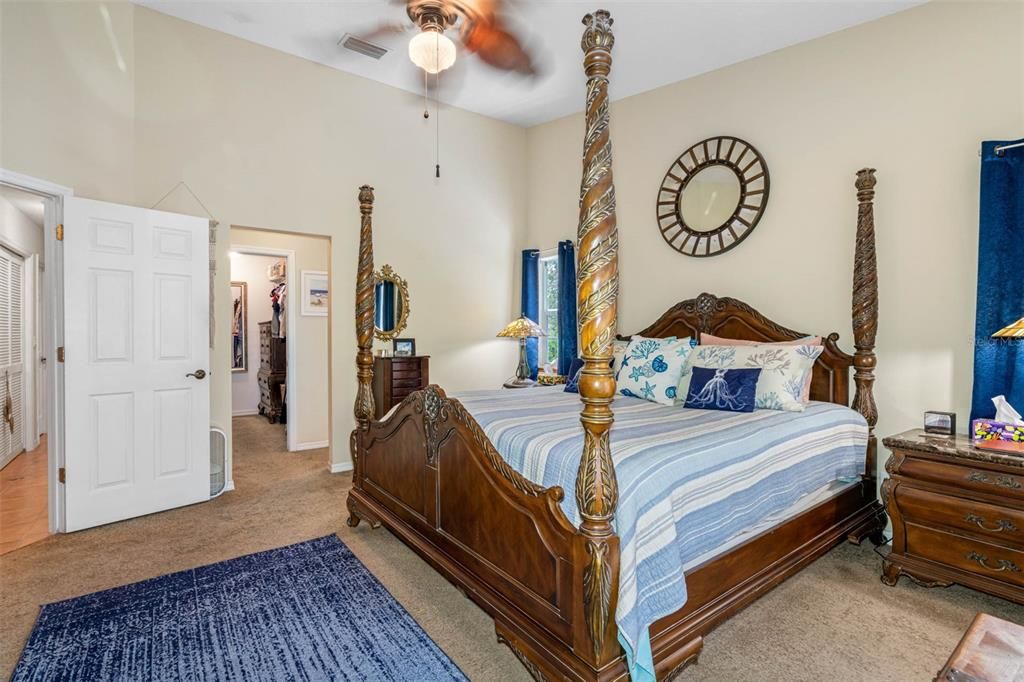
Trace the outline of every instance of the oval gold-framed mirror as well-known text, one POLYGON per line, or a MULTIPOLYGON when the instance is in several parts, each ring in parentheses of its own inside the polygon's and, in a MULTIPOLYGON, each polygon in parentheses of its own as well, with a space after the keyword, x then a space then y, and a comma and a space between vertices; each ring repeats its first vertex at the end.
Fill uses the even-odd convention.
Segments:
POLYGON ((762 156, 751 144, 733 136, 718 136, 701 141, 684 151, 669 168, 659 189, 657 204, 657 219, 662 237, 674 249, 687 256, 706 257, 717 255, 735 247, 753 231, 763 214, 767 203, 770 186, 768 168, 762 156))
POLYGON ((406 328, 408 317, 410 311, 408 286, 406 281, 395 273, 390 265, 386 264, 374 273, 375 299, 374 334, 376 338, 383 341, 391 340, 398 336, 406 328))

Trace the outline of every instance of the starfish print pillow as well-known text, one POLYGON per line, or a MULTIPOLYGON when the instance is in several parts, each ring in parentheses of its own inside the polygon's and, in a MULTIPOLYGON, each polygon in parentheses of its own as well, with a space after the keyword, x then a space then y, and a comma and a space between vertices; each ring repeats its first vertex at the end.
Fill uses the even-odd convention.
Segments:
POLYGON ((639 398, 666 405, 675 405, 679 380, 691 348, 691 341, 689 337, 681 339, 656 339, 636 336, 632 339, 626 349, 617 378, 617 389, 619 394, 639 398))

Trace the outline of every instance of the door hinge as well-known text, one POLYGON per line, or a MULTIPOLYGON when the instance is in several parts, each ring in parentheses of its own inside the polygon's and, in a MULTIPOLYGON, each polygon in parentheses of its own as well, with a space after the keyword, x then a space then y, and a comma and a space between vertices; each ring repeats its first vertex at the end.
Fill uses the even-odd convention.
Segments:
POLYGON ((65 467, 60 467, 58 470, 58 479, 59 483, 64 484, 66 479, 66 472, 65 467))
POLYGON ((65 362, 65 350, 63 346, 57 348, 57 361, 62 363, 65 362))
POLYGON ((56 229, 56 237, 57 241, 63 241, 64 237, 64 228, 63 224, 57 224, 56 229))

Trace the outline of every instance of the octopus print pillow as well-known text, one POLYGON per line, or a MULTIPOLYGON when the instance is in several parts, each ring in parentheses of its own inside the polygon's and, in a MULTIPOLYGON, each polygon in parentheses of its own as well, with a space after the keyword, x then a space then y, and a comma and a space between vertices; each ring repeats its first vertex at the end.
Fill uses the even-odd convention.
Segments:
POLYGON ((677 386, 691 348, 690 338, 654 339, 636 336, 630 341, 617 376, 618 394, 640 398, 666 405, 674 405, 677 397, 677 386))
POLYGON ((693 369, 689 390, 684 406, 688 408, 705 409, 739 412, 751 412, 755 409, 757 380, 762 371, 758 368, 728 369, 714 369, 698 367, 693 369))
POLYGON ((802 412, 807 402, 804 389, 816 360, 824 350, 824 346, 802 345, 774 345, 764 344, 753 346, 729 346, 713 345, 699 346, 693 350, 681 376, 677 393, 681 400, 688 396, 693 373, 695 368, 724 369, 756 368, 761 370, 757 383, 755 408, 802 412))

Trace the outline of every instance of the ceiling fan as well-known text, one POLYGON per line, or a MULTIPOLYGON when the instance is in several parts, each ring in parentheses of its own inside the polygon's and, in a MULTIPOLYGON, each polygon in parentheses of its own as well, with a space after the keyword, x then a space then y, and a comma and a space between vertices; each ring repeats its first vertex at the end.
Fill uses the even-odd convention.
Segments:
MULTIPOLYGON (((456 64, 457 44, 445 34, 448 30, 457 29, 459 41, 467 52, 474 54, 483 62, 497 69, 532 77, 537 75, 535 61, 501 16, 502 6, 515 0, 392 0, 397 4, 403 4, 411 24, 384 24, 369 32, 354 34, 369 43, 375 38, 394 33, 416 32, 408 44, 409 59, 423 71, 424 87, 424 118, 430 118, 428 103, 428 76, 434 75, 436 89, 439 84, 439 74, 456 64)), ((437 138, 435 153, 435 177, 440 179, 440 122, 434 130, 437 138)))
POLYGON ((409 43, 409 57, 414 64, 428 74, 437 74, 449 68, 456 62, 457 44, 444 34, 451 29, 458 29, 458 40, 467 52, 474 54, 482 61, 495 68, 531 76, 536 75, 535 61, 501 16, 504 0, 398 0, 405 8, 412 25, 385 24, 368 33, 356 33, 360 38, 369 41, 378 36, 409 31, 417 31, 409 43))

